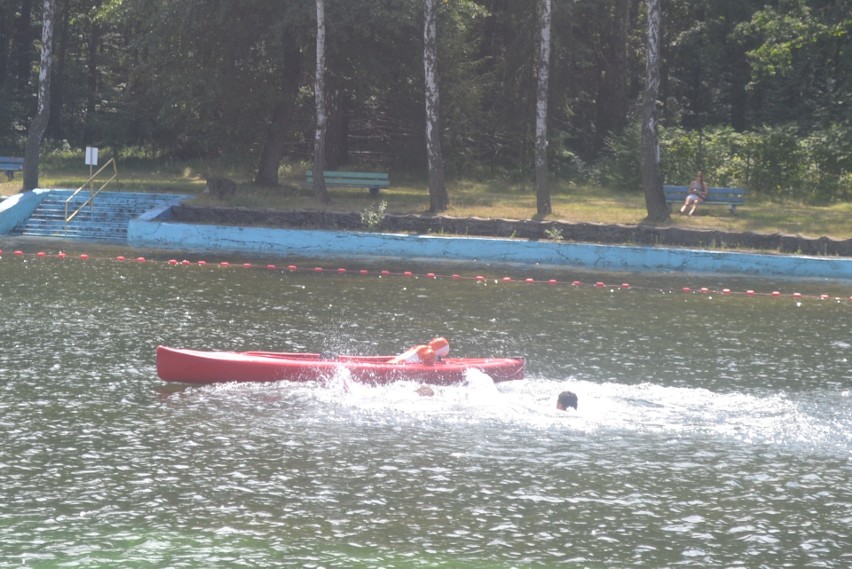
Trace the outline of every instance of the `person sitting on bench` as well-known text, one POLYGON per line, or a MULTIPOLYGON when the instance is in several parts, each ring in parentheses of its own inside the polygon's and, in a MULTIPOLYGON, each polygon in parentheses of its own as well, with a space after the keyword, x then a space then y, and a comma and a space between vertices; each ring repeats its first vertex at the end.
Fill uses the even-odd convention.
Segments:
POLYGON ((690 183, 688 189, 688 194, 681 209, 680 210, 681 214, 685 214, 687 209, 691 207, 687 215, 692 216, 699 204, 703 202, 707 198, 708 192, 708 186, 704 180, 703 175, 701 171, 697 171, 695 180, 690 183))

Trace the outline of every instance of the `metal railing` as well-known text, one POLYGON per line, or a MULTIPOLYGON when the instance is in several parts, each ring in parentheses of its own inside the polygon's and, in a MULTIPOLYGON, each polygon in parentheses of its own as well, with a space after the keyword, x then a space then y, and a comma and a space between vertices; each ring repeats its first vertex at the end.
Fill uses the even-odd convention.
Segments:
POLYGON ((100 168, 93 174, 91 174, 88 180, 68 197, 65 202, 65 219, 64 232, 67 236, 68 223, 89 204, 93 212, 94 208, 94 197, 103 190, 109 183, 118 178, 117 165, 113 157, 100 168), (69 216, 69 207, 70 203, 79 193, 88 188, 89 192, 89 198, 74 211, 69 216), (96 178, 106 169, 111 165, 113 171, 112 175, 101 184, 97 189, 93 189, 93 184, 96 178))

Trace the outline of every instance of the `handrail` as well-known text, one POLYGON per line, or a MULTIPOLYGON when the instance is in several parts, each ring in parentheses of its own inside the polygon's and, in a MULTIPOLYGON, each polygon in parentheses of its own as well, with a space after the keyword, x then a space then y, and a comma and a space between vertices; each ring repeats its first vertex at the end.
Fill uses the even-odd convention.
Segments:
POLYGON ((65 217, 64 234, 67 235, 68 223, 84 208, 90 204, 93 212, 94 206, 94 197, 104 189, 107 185, 118 177, 117 169, 117 165, 113 157, 100 168, 95 173, 90 176, 88 180, 68 197, 65 202, 65 217), (71 200, 88 187, 90 194, 89 198, 72 213, 69 215, 68 211, 71 200), (110 164, 113 168, 113 174, 110 178, 103 182, 97 190, 92 191, 92 183, 101 172, 106 169, 110 164))

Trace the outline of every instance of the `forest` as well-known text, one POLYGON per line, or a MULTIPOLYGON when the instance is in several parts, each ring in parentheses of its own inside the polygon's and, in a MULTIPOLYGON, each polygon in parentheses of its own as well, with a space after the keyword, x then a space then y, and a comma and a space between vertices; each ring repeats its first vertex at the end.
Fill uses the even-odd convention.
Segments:
MULTIPOLYGON (((317 12, 314 0, 51 0, 55 9, 49 117, 41 147, 41 156, 96 146, 113 155, 141 155, 167 159, 242 164, 257 184, 276 185, 280 164, 310 162, 314 151, 317 12)), ((686 183, 697 169, 705 170, 714 185, 741 185, 773 199, 794 199, 809 203, 833 203, 852 199, 852 0, 662 0, 659 98, 660 170, 666 183, 686 183)), ((646 2, 642 0, 552 0, 549 88, 547 94, 547 154, 551 177, 639 191, 641 102, 646 72, 646 2)), ((538 23, 538 0, 442 0, 437 13, 437 65, 440 88, 440 138, 447 177, 531 179, 534 173, 538 23)), ((325 0, 325 107, 328 114, 324 157, 328 169, 377 169, 424 178, 427 170, 423 40, 423 0, 325 0)), ((39 0, 0 0, 0 156, 22 156, 37 107, 44 4, 39 0)))

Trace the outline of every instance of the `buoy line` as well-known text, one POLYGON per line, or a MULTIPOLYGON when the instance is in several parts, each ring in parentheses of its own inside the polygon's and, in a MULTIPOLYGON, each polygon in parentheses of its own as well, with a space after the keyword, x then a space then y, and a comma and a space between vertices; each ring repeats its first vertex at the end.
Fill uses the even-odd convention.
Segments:
MULTIPOLYGON (((318 266, 306 268, 293 264, 281 265, 244 262, 240 264, 233 264, 227 261, 212 263, 202 260, 195 261, 170 259, 164 262, 171 266, 188 266, 271 270, 289 273, 302 272, 325 274, 389 277, 439 279, 447 279, 461 281, 473 281, 479 284, 520 283, 537 285, 583 287, 614 291, 642 290, 664 292, 680 292, 684 294, 707 296, 715 295, 730 296, 789 298, 797 299, 842 300, 852 301, 852 295, 847 298, 825 294, 804 294, 799 292, 785 293, 775 290, 768 292, 760 292, 750 289, 743 291, 735 291, 728 288, 717 289, 706 287, 697 288, 684 286, 677 291, 650 287, 635 286, 626 282, 614 284, 602 281, 588 282, 577 280, 535 279, 530 277, 518 279, 510 276, 490 277, 484 275, 466 276, 458 274, 418 273, 411 271, 370 270, 364 269, 352 270, 342 267, 331 269, 318 266)), ((32 255, 20 250, 11 251, 13 258, 25 258, 33 255, 36 259, 53 258, 62 260, 73 259, 88 261, 94 259, 85 252, 75 256, 60 251, 52 256, 41 250, 32 255)), ((148 259, 142 256, 132 257, 120 255, 110 259, 120 263, 155 264, 163 264, 162 261, 148 259)), ((4 251, 0 248, 0 261, 4 256, 4 251)))

